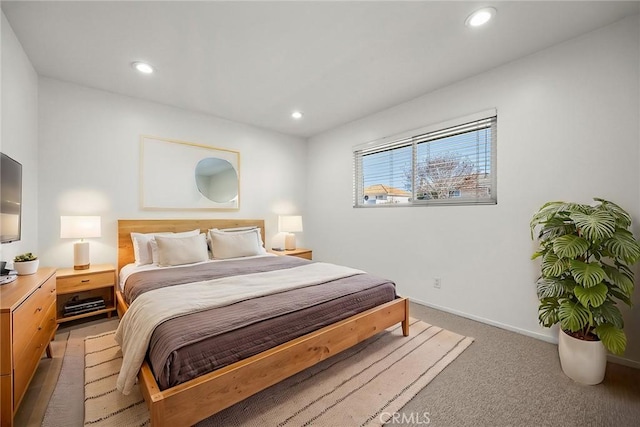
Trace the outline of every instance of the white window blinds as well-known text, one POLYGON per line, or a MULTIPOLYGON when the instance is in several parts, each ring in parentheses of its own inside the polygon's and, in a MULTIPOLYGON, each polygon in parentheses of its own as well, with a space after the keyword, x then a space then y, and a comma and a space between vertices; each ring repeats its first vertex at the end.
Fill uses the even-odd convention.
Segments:
POLYGON ((494 110, 489 116, 467 118, 439 127, 421 129, 408 136, 386 139, 354 148, 354 207, 431 205, 438 204, 493 204, 497 203, 496 180, 496 158, 497 116, 494 110))

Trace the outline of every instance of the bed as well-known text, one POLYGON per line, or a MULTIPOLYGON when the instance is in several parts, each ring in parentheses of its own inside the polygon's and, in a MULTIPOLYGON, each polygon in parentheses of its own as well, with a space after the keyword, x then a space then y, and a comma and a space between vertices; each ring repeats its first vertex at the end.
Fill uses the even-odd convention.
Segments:
MULTIPOLYGON (((222 367, 191 379, 180 378, 177 384, 159 382, 151 364, 152 354, 148 353, 138 373, 138 382, 149 408, 152 426, 175 425, 192 425, 276 383, 364 340, 398 323, 402 323, 403 335, 408 336, 408 299, 397 297, 392 300, 330 323, 317 329, 283 342, 276 342, 275 346, 262 348, 259 352, 237 360, 227 361, 222 367)), ((131 233, 177 232, 198 229, 205 233, 212 228, 226 229, 234 227, 259 227, 264 241, 264 220, 223 220, 204 219, 200 220, 118 220, 118 271, 134 261, 131 233)), ((130 308, 124 293, 119 290, 117 294, 118 311, 121 317, 130 308)), ((299 263, 304 261, 284 260, 291 257, 270 257, 279 259, 275 263, 299 263)), ((313 266, 301 265, 304 269, 313 266)), ((331 317, 324 317, 324 323, 331 317)))

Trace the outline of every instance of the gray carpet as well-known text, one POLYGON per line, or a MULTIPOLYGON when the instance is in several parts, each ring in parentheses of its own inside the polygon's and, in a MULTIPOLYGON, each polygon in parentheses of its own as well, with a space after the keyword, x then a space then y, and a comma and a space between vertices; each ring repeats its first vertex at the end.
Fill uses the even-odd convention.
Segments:
MULTIPOLYGON (((575 383, 563 374, 561 370, 556 345, 552 344, 412 303, 411 315, 460 334, 474 337, 476 341, 445 370, 402 409, 406 413, 426 411, 430 413, 430 425, 437 426, 593 426, 630 427, 640 425, 640 370, 609 363, 604 383, 596 386, 586 386, 575 383)), ((395 425, 411 425, 409 422, 395 425)))
MULTIPOLYGON (((474 337, 476 341, 403 408, 393 425, 416 425, 408 421, 412 418, 424 425, 426 421, 423 417, 427 411, 430 426, 573 426, 616 427, 637 426, 640 419, 640 371, 620 365, 609 364, 604 382, 596 386, 583 386, 572 382, 561 372, 557 352, 557 346, 501 329, 412 303, 411 316, 460 334, 474 337)), ((75 414, 59 418, 59 424, 48 423, 43 426, 82 426, 83 412, 80 408, 75 414)), ((54 394, 49 407, 62 408, 71 404, 69 396, 72 391, 68 389, 63 393, 54 394)), ((26 399, 21 410, 31 410, 37 403, 26 399)), ((68 385, 82 391, 82 381, 68 385)), ((62 373, 60 381, 68 374, 62 373)), ((76 403, 82 406, 82 399, 76 403)))

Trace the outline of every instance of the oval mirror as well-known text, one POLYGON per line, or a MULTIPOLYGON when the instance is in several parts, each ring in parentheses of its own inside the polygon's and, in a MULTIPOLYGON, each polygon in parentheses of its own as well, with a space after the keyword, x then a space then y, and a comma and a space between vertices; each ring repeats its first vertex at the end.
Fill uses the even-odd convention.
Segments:
POLYGON ((236 171, 232 164, 226 160, 218 158, 209 157, 201 160, 197 163, 195 170, 195 179, 198 190, 203 196, 212 201, 219 203, 226 203, 231 201, 238 196, 238 176, 236 171))

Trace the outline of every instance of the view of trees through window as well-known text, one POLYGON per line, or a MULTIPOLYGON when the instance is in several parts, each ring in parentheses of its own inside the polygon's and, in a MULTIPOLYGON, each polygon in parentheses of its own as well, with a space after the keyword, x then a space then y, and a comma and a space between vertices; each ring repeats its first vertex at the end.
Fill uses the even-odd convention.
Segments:
POLYGON ((460 203, 495 203, 495 188, 492 196, 492 189, 495 185, 495 138, 496 118, 492 117, 478 121, 385 144, 378 147, 369 147, 365 150, 355 151, 356 171, 356 206, 391 204, 427 204, 447 202, 460 203))

